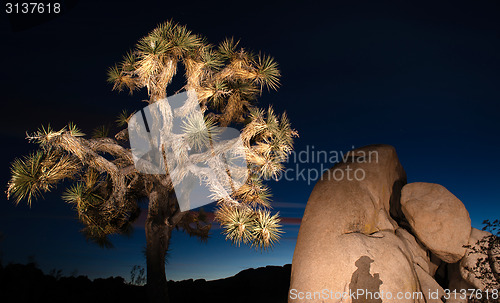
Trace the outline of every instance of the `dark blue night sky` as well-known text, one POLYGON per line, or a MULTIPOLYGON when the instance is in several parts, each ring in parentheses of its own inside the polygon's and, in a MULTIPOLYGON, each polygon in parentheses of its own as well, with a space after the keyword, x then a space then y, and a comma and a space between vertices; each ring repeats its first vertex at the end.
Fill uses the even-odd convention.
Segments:
MULTIPOLYGON (((140 101, 144 96, 112 92, 106 81, 106 71, 141 37, 161 22, 171 18, 216 43, 231 35, 240 40, 242 47, 271 54, 281 64, 282 86, 277 92, 265 93, 260 100, 262 105, 272 104, 278 112, 286 111, 300 136, 296 141, 296 152, 307 150, 345 152, 352 148, 377 143, 394 145, 411 182, 422 181, 442 184, 463 201, 469 211, 474 228, 482 228, 481 220, 498 218, 500 213, 500 140, 500 2, 496 1, 330 1, 328 5, 308 1, 298 5, 290 1, 279 4, 251 2, 218 5, 208 1, 198 4, 182 1, 148 1, 126 2, 69 1, 68 10, 59 17, 23 30, 18 30, 16 20, 8 19, 2 9, 0 25, 2 40, 2 99, 0 183, 5 185, 9 177, 9 163, 16 157, 36 148, 24 139, 26 131, 35 131, 42 123, 60 127, 72 120, 89 134, 95 126, 113 122, 122 109, 136 110, 146 105, 140 101)), ((113 237, 115 249, 105 250, 87 241, 78 231, 82 226, 76 219, 76 213, 60 199, 60 191, 54 191, 32 205, 31 209, 25 205, 14 206, 3 194, 0 198, 0 231, 5 235, 0 247, 3 262, 25 262, 33 255, 43 270, 60 269, 67 275, 75 270, 92 278, 119 275, 128 278, 133 265, 145 265, 143 250, 145 246, 144 228, 138 224, 131 238, 120 236, 113 237)), ((286 233, 274 251, 259 253, 248 247, 233 247, 215 227, 207 244, 180 232, 173 235, 167 274, 168 279, 204 278, 209 279, 231 276, 244 268, 291 263, 300 220, 313 185, 301 180, 270 182, 274 195, 274 208, 284 219, 286 233)), ((321 164, 332 167, 333 163, 299 163, 300 170, 319 169, 321 164)), ((296 163, 290 162, 287 167, 295 169, 296 163)))

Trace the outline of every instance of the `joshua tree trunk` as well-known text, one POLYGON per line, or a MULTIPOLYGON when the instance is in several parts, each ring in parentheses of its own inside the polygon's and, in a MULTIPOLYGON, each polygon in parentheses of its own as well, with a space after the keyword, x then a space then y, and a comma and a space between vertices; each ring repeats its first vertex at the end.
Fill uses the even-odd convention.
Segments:
POLYGON ((149 209, 145 227, 147 247, 146 248, 147 270, 147 292, 150 303, 162 303, 169 302, 166 279, 165 268, 165 258, 171 236, 172 228, 168 222, 169 217, 168 206, 173 193, 166 193, 163 191, 157 191, 153 190, 149 195, 149 209))

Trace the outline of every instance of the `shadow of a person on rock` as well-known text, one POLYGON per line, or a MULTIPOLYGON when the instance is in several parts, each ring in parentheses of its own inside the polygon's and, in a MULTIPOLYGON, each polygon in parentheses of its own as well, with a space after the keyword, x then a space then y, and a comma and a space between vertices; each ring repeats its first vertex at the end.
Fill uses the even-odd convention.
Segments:
POLYGON ((370 273, 370 267, 374 260, 367 256, 361 256, 355 263, 357 270, 352 274, 351 281, 349 287, 351 293, 356 294, 351 298, 353 298, 352 303, 382 303, 382 299, 380 296, 380 285, 383 283, 379 276, 379 272, 372 275, 370 273))

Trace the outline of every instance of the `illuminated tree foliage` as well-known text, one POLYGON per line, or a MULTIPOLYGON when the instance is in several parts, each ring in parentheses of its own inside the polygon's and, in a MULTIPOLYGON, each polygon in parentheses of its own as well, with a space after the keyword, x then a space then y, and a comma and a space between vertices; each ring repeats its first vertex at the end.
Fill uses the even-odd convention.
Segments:
MULTIPOLYGON (((253 53, 240 47, 238 41, 229 38, 216 46, 210 44, 202 37, 191 32, 185 26, 169 21, 160 25, 139 41, 133 50, 127 53, 121 62, 109 69, 108 78, 114 90, 132 92, 145 88, 149 96, 148 103, 152 104, 167 97, 167 89, 176 75, 185 78, 185 84, 180 91, 194 90, 198 98, 198 104, 204 115, 202 121, 191 116, 191 109, 185 106, 183 113, 188 122, 184 124, 182 138, 196 149, 210 144, 211 138, 203 135, 199 129, 230 126, 240 128, 249 175, 245 184, 226 197, 214 185, 211 189, 217 198, 216 220, 222 227, 227 239, 237 245, 243 243, 262 250, 270 248, 278 241, 281 233, 278 214, 269 213, 270 193, 262 179, 277 178, 283 169, 283 164, 293 147, 293 138, 299 134, 292 129, 286 114, 278 115, 271 108, 263 109, 257 108, 257 98, 266 90, 276 90, 279 86, 280 73, 277 64, 271 56, 253 53)), ((45 193, 52 190, 63 180, 69 181, 61 199, 74 206, 84 227, 83 232, 87 238, 105 247, 112 247, 108 235, 130 233, 134 221, 139 217, 141 201, 148 201, 148 213, 146 224, 147 283, 151 302, 163 302, 167 300, 164 260, 172 230, 176 228, 205 240, 208 236, 211 225, 204 212, 180 211, 175 195, 171 176, 167 174, 160 175, 142 174, 135 169, 128 141, 127 124, 132 114, 124 110, 115 121, 122 130, 110 137, 110 128, 106 126, 98 127, 89 139, 72 123, 59 130, 43 127, 27 136, 28 140, 38 145, 38 150, 13 161, 7 195, 17 203, 23 200, 30 204, 45 193)), ((215 181, 208 178, 206 184, 213 185, 215 181)))

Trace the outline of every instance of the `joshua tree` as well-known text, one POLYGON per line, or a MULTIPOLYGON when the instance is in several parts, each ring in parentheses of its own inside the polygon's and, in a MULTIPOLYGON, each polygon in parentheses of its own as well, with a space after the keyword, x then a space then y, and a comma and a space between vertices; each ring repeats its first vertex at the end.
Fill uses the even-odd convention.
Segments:
MULTIPOLYGON (((149 98, 148 103, 153 104, 165 98, 167 88, 179 70, 185 75, 185 84, 180 90, 195 91, 198 102, 185 106, 179 111, 174 112, 169 108, 163 108, 166 116, 177 115, 186 118, 182 134, 174 134, 167 129, 162 134, 161 145, 163 158, 166 149, 175 147, 184 159, 214 167, 210 161, 220 158, 222 151, 212 148, 216 126, 240 127, 243 152, 247 162, 247 178, 240 188, 222 186, 214 176, 203 170, 176 171, 175 177, 164 166, 165 174, 145 174, 137 171, 128 141, 128 128, 119 131, 114 137, 108 137, 108 128, 99 128, 92 138, 88 138, 72 123, 57 131, 48 126, 28 135, 26 139, 38 144, 38 150, 13 161, 7 195, 18 203, 25 199, 29 205, 45 192, 52 190, 62 179, 72 181, 61 198, 75 207, 84 226, 83 232, 88 238, 103 246, 111 246, 108 235, 130 232, 132 223, 140 213, 139 201, 148 201, 148 213, 145 225, 148 293, 151 302, 168 302, 164 260, 173 228, 177 228, 203 239, 207 238, 211 226, 204 211, 180 211, 174 190, 174 185, 189 173, 208 186, 216 203, 215 219, 222 227, 227 239, 238 245, 244 243, 259 249, 267 249, 275 244, 281 233, 278 214, 269 213, 270 191, 263 183, 264 179, 277 177, 283 168, 282 164, 292 149, 293 139, 298 134, 291 127, 286 115, 276 115, 272 108, 263 110, 256 107, 256 101, 264 89, 275 90, 279 87, 280 72, 273 58, 265 55, 252 53, 239 47, 237 42, 232 39, 225 40, 216 47, 207 43, 205 39, 191 32, 184 26, 169 21, 160 25, 139 41, 133 50, 126 54, 121 62, 107 71, 114 90, 127 89, 131 92, 146 87, 149 98), (195 106, 201 107, 202 119, 190 115, 195 106)), ((123 111, 118 120, 120 126, 125 127, 132 116, 123 111)))

